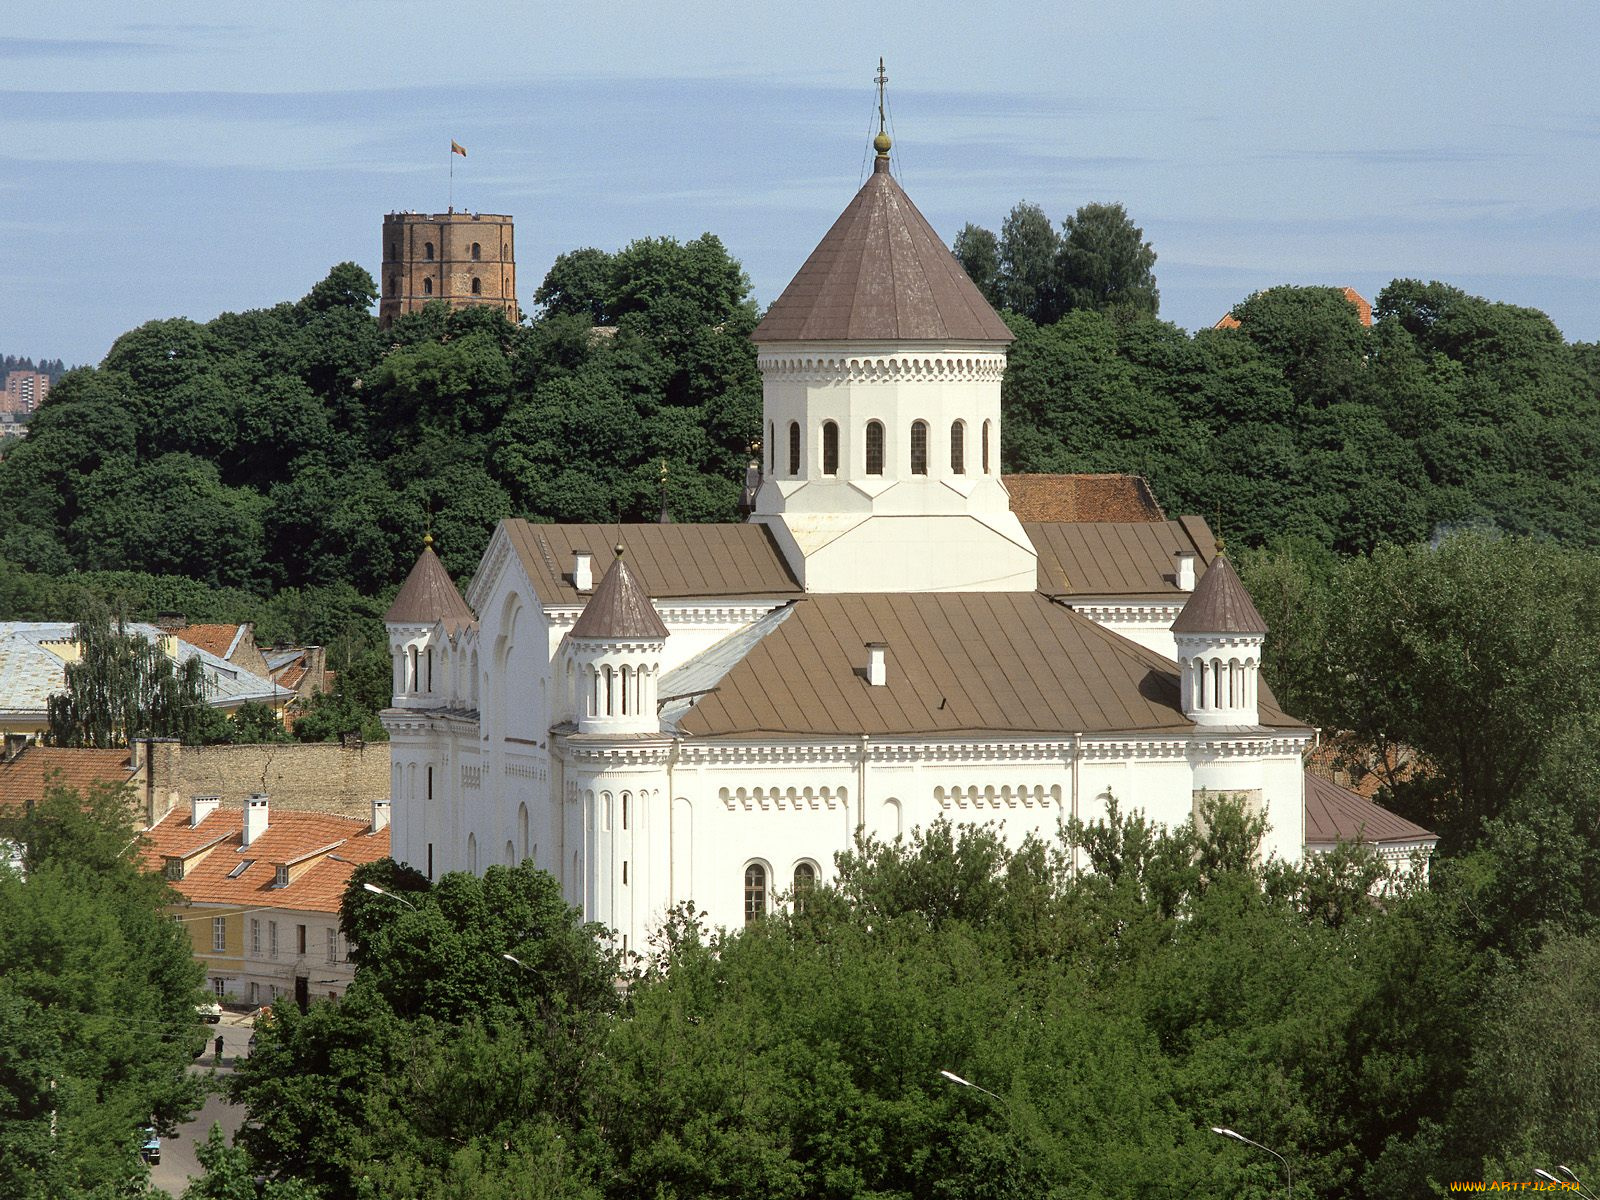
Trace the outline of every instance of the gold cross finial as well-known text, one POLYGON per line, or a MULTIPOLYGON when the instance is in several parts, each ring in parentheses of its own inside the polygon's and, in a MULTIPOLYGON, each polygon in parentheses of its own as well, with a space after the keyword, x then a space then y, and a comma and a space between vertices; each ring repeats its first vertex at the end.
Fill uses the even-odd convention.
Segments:
POLYGON ((883 58, 880 56, 878 71, 875 78, 878 95, 878 111, 880 127, 873 144, 879 158, 887 158, 891 143, 886 131, 885 102, 885 86, 888 80, 885 70, 883 58))

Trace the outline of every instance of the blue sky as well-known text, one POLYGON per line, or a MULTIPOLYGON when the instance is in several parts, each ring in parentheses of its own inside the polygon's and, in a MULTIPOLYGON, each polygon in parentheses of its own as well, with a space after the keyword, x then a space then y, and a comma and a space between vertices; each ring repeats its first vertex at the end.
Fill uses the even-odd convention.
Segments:
POLYGON ((1489 297, 1544 308, 1572 340, 1600 339, 1600 92, 1592 86, 1600 26, 1589 4, 1434 3, 1321 5, 1276 3, 814 4, 810 5, 435 3, 388 0, 222 3, 56 0, 26 8, 11 0, 0 35, 0 352, 95 362, 118 334, 154 317, 211 315, 295 298, 346 258, 376 271, 382 213, 445 208, 451 137, 469 147, 455 174, 455 206, 515 215, 524 298, 560 252, 587 244, 613 249, 640 235, 717 233, 744 263, 762 304, 777 295, 863 179, 877 55, 887 57, 898 175, 921 209, 947 240, 968 220, 995 228, 1019 198, 1039 203, 1058 221, 1086 201, 1122 201, 1157 249, 1163 316, 1188 328, 1208 324, 1248 292, 1278 283, 1350 284, 1371 298, 1392 277, 1440 278, 1489 297))

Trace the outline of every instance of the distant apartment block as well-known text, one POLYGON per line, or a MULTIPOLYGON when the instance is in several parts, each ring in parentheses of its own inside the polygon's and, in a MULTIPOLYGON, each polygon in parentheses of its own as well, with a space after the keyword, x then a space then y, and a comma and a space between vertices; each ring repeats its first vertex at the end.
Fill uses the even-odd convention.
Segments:
POLYGON ((23 370, 12 370, 6 375, 3 399, 0 399, 0 412, 16 414, 32 414, 43 402, 50 391, 50 378, 46 375, 35 371, 23 370))

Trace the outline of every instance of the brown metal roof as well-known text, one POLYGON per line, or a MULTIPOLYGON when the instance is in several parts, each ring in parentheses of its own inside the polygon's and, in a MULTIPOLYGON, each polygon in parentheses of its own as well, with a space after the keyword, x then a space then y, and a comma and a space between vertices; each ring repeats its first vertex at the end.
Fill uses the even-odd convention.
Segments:
POLYGON ((1166 518, 1144 478, 1127 474, 1018 474, 1001 476, 1010 497, 1011 511, 1023 522, 1163 522, 1166 518))
POLYGON ((1044 594, 1069 598, 1109 596, 1178 598, 1184 595, 1175 587, 1176 551, 1185 550, 1195 552, 1197 578, 1204 578, 1216 544, 1203 518, 1188 516, 1176 520, 1124 522, 1025 522, 1024 529, 1038 554, 1037 587, 1044 594))
POLYGON ((385 616, 385 622, 400 624, 429 624, 442 619, 450 632, 475 622, 476 617, 451 580, 445 568, 433 550, 430 538, 385 616))
POLYGON ((985 300, 956 259, 889 172, 887 158, 879 158, 869 178, 764 317, 752 335, 755 343, 858 340, 967 342, 971 341, 1010 342, 1013 334, 985 300))
POLYGON ((1436 834, 1354 793, 1308 771, 1305 776, 1305 843, 1309 846, 1331 845, 1340 841, 1373 845, 1397 842, 1437 841, 1436 834))
POLYGON ((589 599, 570 632, 572 637, 618 640, 665 640, 668 630, 644 590, 633 577, 624 560, 625 545, 618 543, 612 565, 589 599))
POLYGON ((576 592, 571 581, 575 553, 581 550, 593 555, 596 563, 606 562, 619 542, 626 546, 630 572, 645 593, 656 600, 679 598, 782 597, 802 592, 766 526, 750 524, 536 524, 520 519, 507 519, 501 523, 542 605, 584 605, 589 594, 576 592))
POLYGON ((1218 554, 1171 626, 1173 633, 1223 633, 1266 634, 1267 628, 1227 556, 1218 554))
MULTIPOLYGON (((1195 727, 1180 709, 1176 665, 1036 593, 819 594, 800 601, 791 616, 771 629, 677 724, 686 736, 890 736, 988 734, 1050 735, 1168 730, 1179 734, 1195 727), (865 682, 866 642, 887 645, 888 683, 874 687, 865 682)), ((1262 725, 1300 729, 1305 726, 1282 713, 1263 687, 1260 710, 1262 725)))

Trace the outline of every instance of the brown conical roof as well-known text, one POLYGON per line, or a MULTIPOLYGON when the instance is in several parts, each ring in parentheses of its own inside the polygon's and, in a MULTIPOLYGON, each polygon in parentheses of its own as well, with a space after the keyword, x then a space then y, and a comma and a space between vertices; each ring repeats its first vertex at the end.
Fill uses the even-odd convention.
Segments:
POLYGON ((890 174, 886 155, 876 159, 874 172, 767 313, 752 335, 754 342, 874 340, 960 342, 974 341, 1009 342, 1014 336, 971 281, 964 269, 890 174))
POLYGON ((430 625, 442 619, 450 633, 477 620, 475 615, 454 585, 442 563, 431 547, 431 536, 425 540, 424 548, 384 618, 387 623, 399 624, 430 625))
POLYGON ((1212 634, 1265 634, 1268 628, 1227 557, 1220 552, 1213 560, 1171 627, 1173 633, 1212 634))
POLYGON ((668 631, 645 590, 630 572, 623 559, 624 548, 618 544, 613 563, 580 614, 571 631, 573 637, 622 641, 663 640, 668 636, 668 631))

